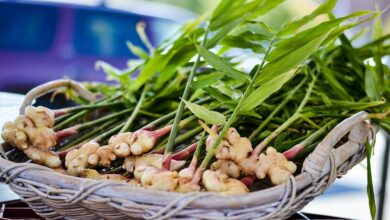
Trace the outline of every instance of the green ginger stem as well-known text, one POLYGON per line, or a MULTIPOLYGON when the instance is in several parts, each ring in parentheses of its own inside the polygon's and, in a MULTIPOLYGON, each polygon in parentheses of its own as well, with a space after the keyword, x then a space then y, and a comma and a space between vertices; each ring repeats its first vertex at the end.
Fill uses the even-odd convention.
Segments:
POLYGON ((147 84, 145 84, 144 88, 138 101, 135 107, 130 116, 127 120, 124 126, 123 126, 119 132, 120 133, 122 133, 128 130, 134 121, 139 112, 141 107, 143 103, 147 92, 149 88, 149 85, 147 84))
MULTIPOLYGON (((178 126, 182 116, 184 108, 184 104, 183 100, 187 100, 189 96, 190 91, 192 82, 196 72, 199 65, 200 59, 201 56, 198 54, 195 62, 192 68, 185 87, 182 98, 179 104, 178 109, 175 116, 173 124, 172 129, 169 136, 167 145, 166 146, 164 154, 164 159, 163 164, 165 164, 166 165, 162 167, 164 171, 165 170, 170 170, 170 163, 172 155, 172 152, 176 136, 177 136, 179 126, 178 126)), ((202 46, 206 44, 204 43, 206 42, 209 29, 207 28, 202 42, 202 46)))

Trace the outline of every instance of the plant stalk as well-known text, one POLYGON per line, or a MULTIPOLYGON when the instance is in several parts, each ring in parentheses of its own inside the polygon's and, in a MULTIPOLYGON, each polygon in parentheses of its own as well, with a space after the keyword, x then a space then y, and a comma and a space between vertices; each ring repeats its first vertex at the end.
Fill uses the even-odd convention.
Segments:
POLYGON ((130 116, 127 120, 125 124, 121 129, 119 132, 120 133, 122 133, 128 130, 134 121, 136 117, 139 112, 145 98, 146 92, 147 92, 149 87, 147 82, 147 84, 145 84, 144 88, 138 101, 135 107, 130 116))
MULTIPOLYGON (((184 104, 183 100, 187 100, 189 96, 190 91, 192 82, 200 62, 200 54, 198 54, 195 62, 192 68, 185 87, 182 98, 180 101, 180 103, 174 119, 173 125, 168 140, 168 142, 165 149, 164 156, 163 164, 167 165, 162 167, 163 170, 170 170, 170 166, 171 162, 170 161, 172 157, 172 152, 176 136, 177 136, 179 126, 178 126, 182 116, 184 108, 184 104)), ((201 44, 202 46, 206 44, 205 43, 207 39, 208 32, 208 28, 206 28, 206 32, 205 32, 203 40, 201 44)))
POLYGON ((284 98, 284 99, 272 112, 259 126, 259 127, 255 129, 249 137, 249 141, 250 139, 252 141, 255 137, 259 135, 260 133, 264 128, 273 118, 277 113, 279 113, 282 108, 292 99, 295 94, 304 84, 307 80, 307 77, 305 77, 289 94, 289 95, 284 98))
POLYGON ((254 157, 258 157, 258 156, 265 147, 275 138, 283 131, 286 129, 293 123, 298 119, 299 119, 301 115, 301 111, 308 101, 312 91, 313 91, 314 86, 317 79, 317 76, 313 76, 313 79, 309 85, 309 86, 303 99, 297 109, 292 116, 275 130, 261 142, 259 143, 253 151, 251 156, 254 157))

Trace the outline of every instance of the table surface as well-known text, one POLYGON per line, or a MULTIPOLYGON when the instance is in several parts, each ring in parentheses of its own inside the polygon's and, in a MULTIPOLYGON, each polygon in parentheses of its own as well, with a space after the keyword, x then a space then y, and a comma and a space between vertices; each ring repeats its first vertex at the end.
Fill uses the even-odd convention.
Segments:
MULTIPOLYGON (((19 111, 19 107, 22 102, 24 97, 23 95, 8 93, 0 92, 0 128, 2 128, 4 123, 14 118, 18 115, 19 111)), ((8 186, 6 184, 0 183, 0 204, 7 201, 11 201, 18 200, 19 196, 10 190, 8 186)), ((0 138, 0 142, 2 142, 1 136, 0 138)))

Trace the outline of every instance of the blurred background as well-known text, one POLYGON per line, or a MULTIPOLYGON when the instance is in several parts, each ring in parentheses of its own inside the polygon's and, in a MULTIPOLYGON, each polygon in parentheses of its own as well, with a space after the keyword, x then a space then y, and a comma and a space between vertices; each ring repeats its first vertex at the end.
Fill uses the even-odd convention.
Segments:
MULTIPOLYGON (((126 41, 130 41, 137 46, 144 47, 136 32, 136 24, 142 20, 146 25, 146 32, 153 44, 157 45, 170 36, 186 21, 214 8, 219 0, 67 0, 47 0, 43 1, 33 0, 28 1, 16 0, 0 0, 0 92, 9 92, 24 93, 33 87, 46 81, 65 77, 81 81, 104 81, 106 76, 94 68, 96 60, 103 60, 121 69, 126 68, 127 61, 135 57, 127 48, 126 41)), ((361 166, 357 166, 341 180, 337 180, 326 193, 309 204, 303 211, 308 212, 357 219, 370 219, 366 191, 365 160, 361 166)), ((322 1, 304 0, 288 0, 272 12, 270 16, 264 18, 265 22, 276 28, 289 21, 307 14, 314 10, 322 1)), ((388 0, 369 1, 365 0, 340 0, 334 11, 337 16, 341 16, 353 11, 364 9, 369 10, 374 10, 376 4, 379 9, 384 9, 389 4, 388 0)), ((376 193, 379 194, 380 182, 382 175, 382 163, 384 156, 385 137, 382 132, 378 137, 373 164, 374 183, 376 188, 376 193)), ((364 24, 349 31, 348 35, 352 36, 358 33, 363 33, 362 37, 355 41, 355 45, 361 45, 370 38, 369 24, 364 24)), ((390 32, 390 14, 388 9, 382 16, 385 34, 390 32)), ((0 195, 5 195, 9 190, 0 187, 0 195)), ((389 219, 390 215, 386 213, 384 219, 389 219)), ((385 206, 385 210, 389 210, 390 204, 385 206)), ((325 18, 318 17, 318 22, 325 18)), ((384 62, 390 63, 389 59, 384 62)))

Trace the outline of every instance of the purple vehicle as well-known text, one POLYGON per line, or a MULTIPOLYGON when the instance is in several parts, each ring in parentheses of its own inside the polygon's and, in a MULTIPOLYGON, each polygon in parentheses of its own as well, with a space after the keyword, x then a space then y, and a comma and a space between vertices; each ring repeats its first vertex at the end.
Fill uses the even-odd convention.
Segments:
MULTIPOLYGON (((77 80, 105 80, 105 74, 95 71, 94 66, 96 60, 103 60, 119 68, 125 68, 127 60, 135 57, 127 48, 125 42, 129 40, 136 45, 144 47, 135 30, 135 25, 140 21, 144 21, 147 26, 146 31, 153 44, 157 44, 177 30, 180 20, 184 20, 193 15, 188 14, 185 18, 181 12, 181 18, 172 18, 141 15, 138 9, 137 13, 109 8, 105 6, 96 7, 33 1, 0 1, 0 91, 23 92, 38 84, 65 76, 77 80)), ((148 12, 154 10, 149 7, 148 12)))

